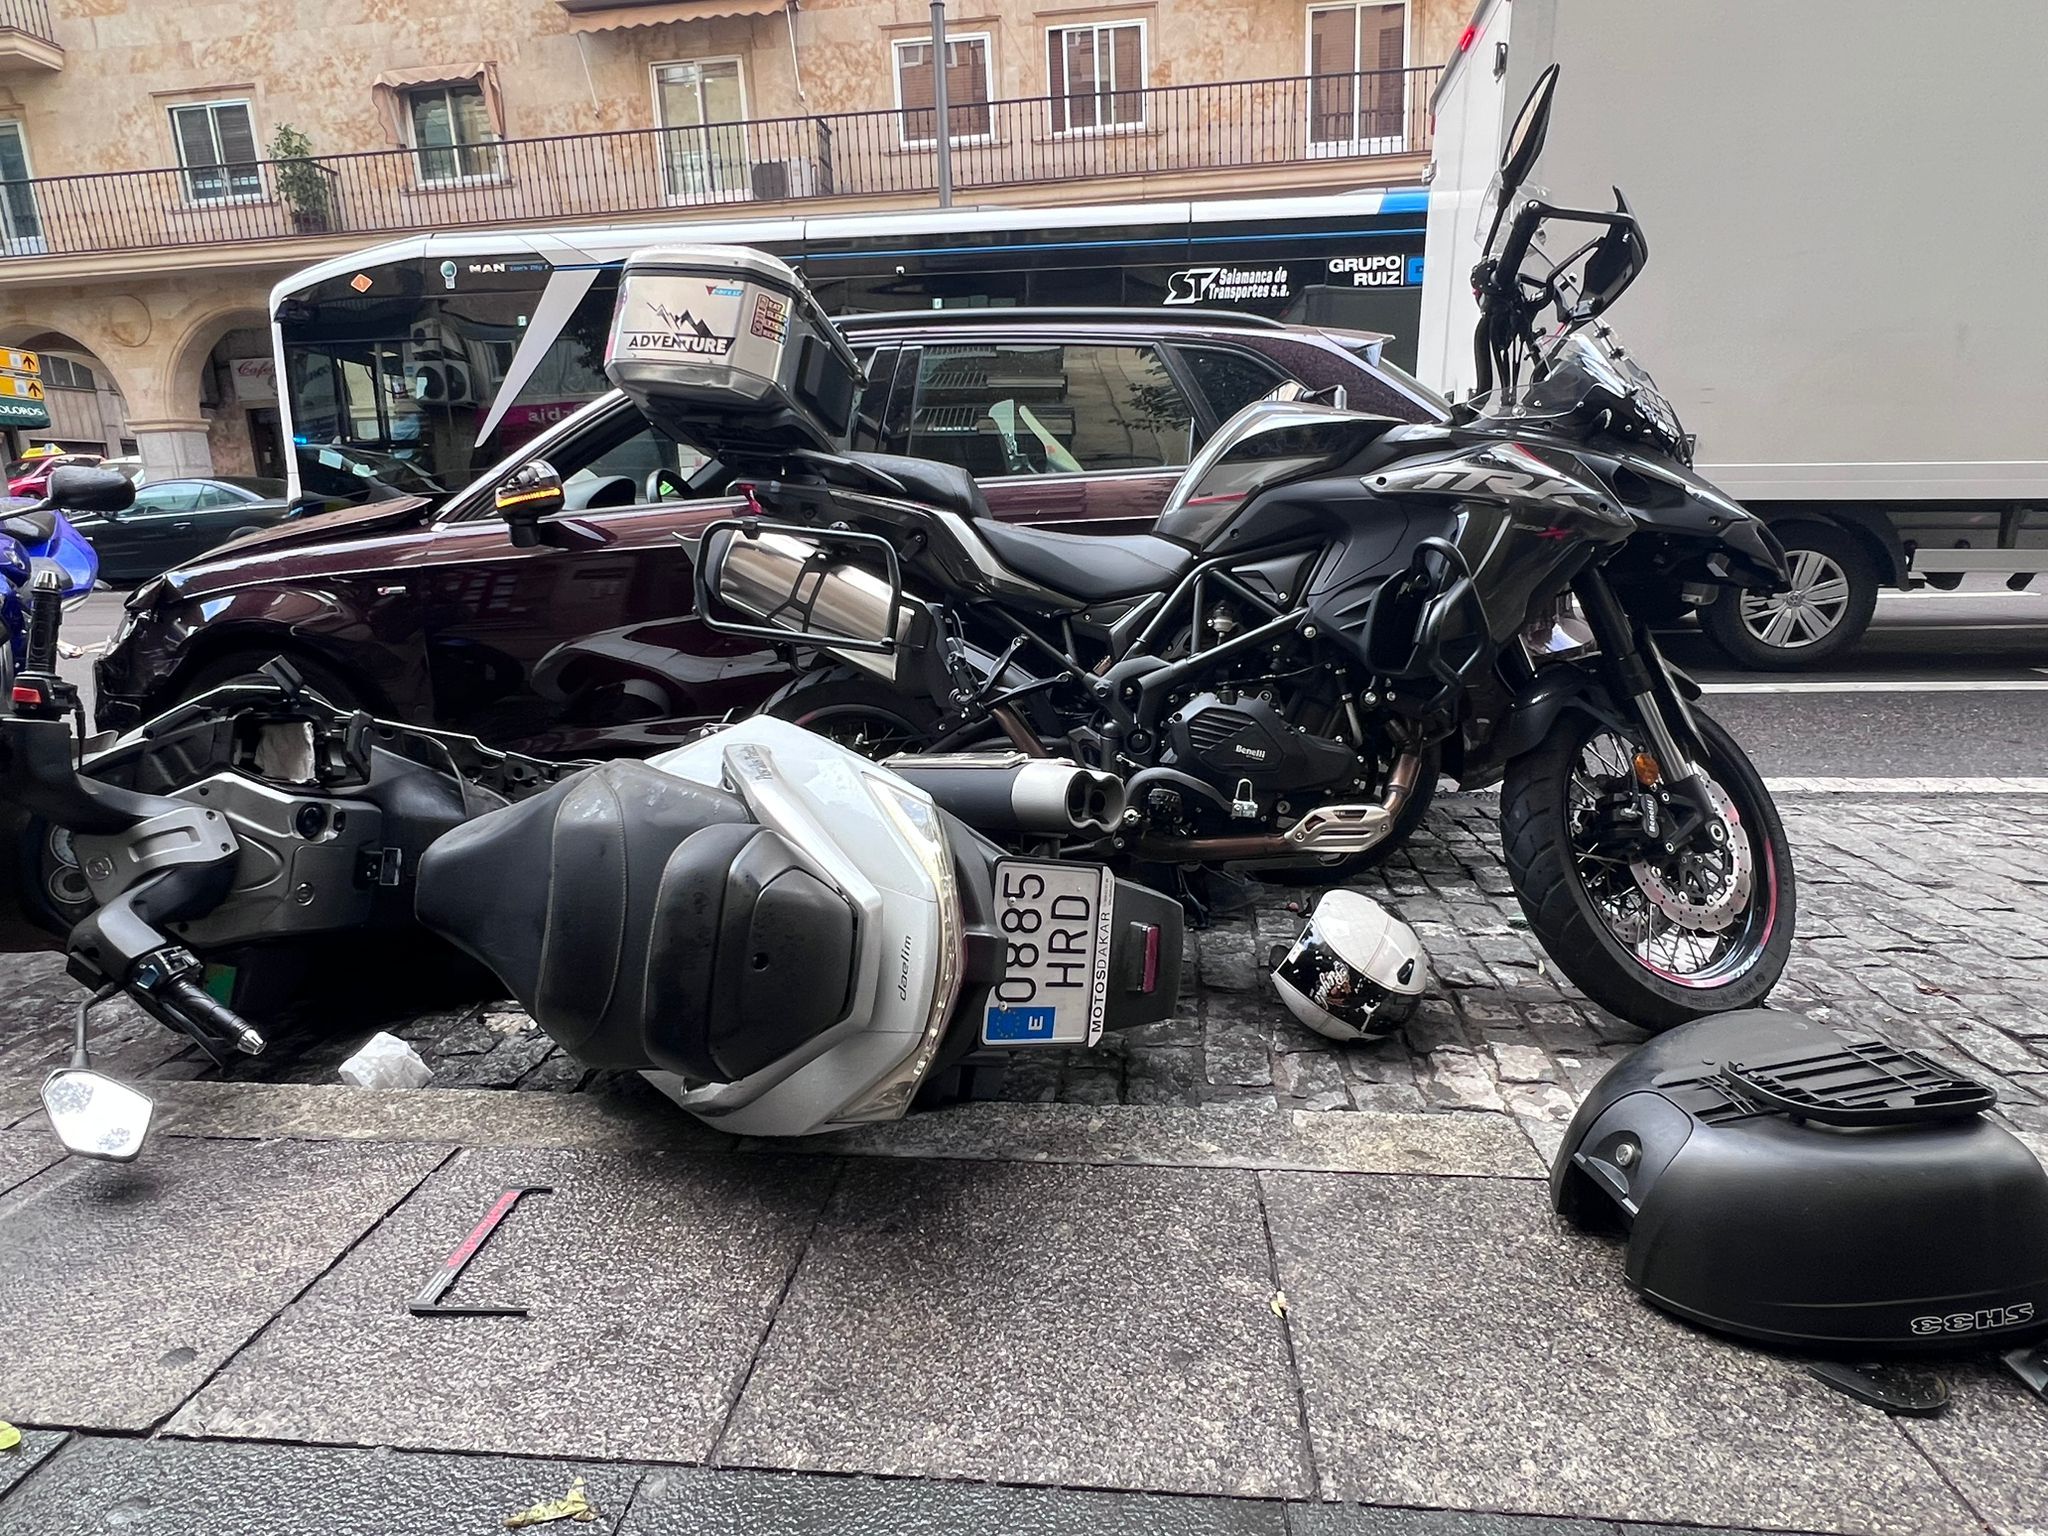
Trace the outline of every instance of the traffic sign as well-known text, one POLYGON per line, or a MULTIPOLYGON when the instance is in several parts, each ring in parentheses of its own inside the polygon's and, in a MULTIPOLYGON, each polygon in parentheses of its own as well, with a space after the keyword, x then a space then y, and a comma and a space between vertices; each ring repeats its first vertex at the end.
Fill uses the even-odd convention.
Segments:
POLYGON ((50 426, 41 377, 41 361, 38 353, 14 348, 0 348, 0 427, 38 428, 50 426))

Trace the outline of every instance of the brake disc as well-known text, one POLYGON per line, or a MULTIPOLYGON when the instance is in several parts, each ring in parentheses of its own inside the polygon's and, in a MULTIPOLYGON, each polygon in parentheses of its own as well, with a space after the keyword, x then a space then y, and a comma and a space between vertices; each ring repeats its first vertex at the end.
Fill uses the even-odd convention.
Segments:
POLYGON ((1717 857, 1705 857, 1684 849, 1657 864, 1638 859, 1629 865, 1634 878, 1650 903, 1681 926, 1694 931, 1720 932, 1730 926, 1747 905, 1753 886, 1753 857, 1737 811, 1719 784, 1707 783, 1712 820, 1696 834, 1717 857))

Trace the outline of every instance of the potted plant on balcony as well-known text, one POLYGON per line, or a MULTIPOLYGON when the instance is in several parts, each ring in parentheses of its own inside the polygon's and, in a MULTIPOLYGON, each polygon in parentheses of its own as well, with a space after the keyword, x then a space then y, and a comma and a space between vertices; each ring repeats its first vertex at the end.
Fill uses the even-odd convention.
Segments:
POLYGON ((325 232, 331 228, 331 193, 326 172, 311 156, 312 146, 308 137, 288 124, 280 124, 267 149, 275 165, 275 180, 277 191, 290 207, 295 230, 300 233, 325 232))

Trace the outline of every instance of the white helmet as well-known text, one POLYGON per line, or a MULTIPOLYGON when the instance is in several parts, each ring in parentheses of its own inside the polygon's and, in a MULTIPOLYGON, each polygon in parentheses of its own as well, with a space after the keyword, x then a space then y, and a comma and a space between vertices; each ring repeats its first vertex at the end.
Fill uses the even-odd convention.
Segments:
POLYGON ((1291 1012, 1309 1028, 1340 1042, 1392 1033, 1413 1013, 1426 981, 1423 951, 1413 930, 1368 896, 1342 888, 1323 896, 1300 936, 1273 971, 1274 984, 1291 1012))

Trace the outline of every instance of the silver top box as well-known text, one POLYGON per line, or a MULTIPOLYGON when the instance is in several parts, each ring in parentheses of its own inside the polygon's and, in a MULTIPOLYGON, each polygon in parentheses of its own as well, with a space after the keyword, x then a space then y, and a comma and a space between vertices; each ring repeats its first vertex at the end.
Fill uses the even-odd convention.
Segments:
POLYGON ((727 461, 801 448, 824 449, 842 441, 851 423, 859 369, 854 356, 794 270, 771 255, 746 247, 694 245, 652 248, 634 253, 624 265, 606 355, 606 373, 660 430, 720 453, 727 461))

